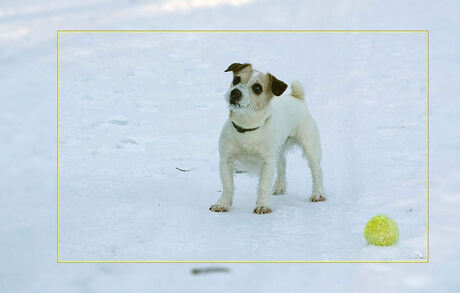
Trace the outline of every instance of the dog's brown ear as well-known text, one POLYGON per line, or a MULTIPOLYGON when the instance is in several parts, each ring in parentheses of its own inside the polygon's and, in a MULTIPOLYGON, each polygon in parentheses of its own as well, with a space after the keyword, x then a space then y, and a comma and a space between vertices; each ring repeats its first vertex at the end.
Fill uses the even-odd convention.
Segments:
POLYGON ((279 96, 284 93, 284 92, 287 88, 287 84, 282 81, 277 79, 276 77, 269 73, 268 73, 270 80, 271 86, 271 90, 274 95, 279 96))
POLYGON ((240 64, 242 63, 234 63, 230 65, 225 71, 226 72, 233 71, 231 72, 236 72, 246 67, 252 65, 248 63, 240 64))

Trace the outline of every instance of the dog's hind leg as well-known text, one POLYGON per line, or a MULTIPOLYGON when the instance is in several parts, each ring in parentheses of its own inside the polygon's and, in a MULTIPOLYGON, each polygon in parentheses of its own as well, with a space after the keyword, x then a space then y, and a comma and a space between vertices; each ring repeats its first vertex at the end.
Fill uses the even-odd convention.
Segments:
POLYGON ((314 121, 310 121, 307 123, 301 123, 296 130, 295 136, 298 143, 301 147, 306 158, 307 158, 309 166, 311 170, 313 184, 312 192, 310 200, 315 202, 318 201, 324 201, 326 198, 323 185, 323 178, 321 164, 321 149, 319 133, 317 127, 316 123, 314 121))
POLYGON ((286 172, 286 161, 285 154, 286 156, 287 142, 288 144, 287 140, 286 142, 281 149, 278 155, 277 166, 277 174, 273 188, 272 194, 276 195, 281 195, 285 193, 287 189, 286 172))

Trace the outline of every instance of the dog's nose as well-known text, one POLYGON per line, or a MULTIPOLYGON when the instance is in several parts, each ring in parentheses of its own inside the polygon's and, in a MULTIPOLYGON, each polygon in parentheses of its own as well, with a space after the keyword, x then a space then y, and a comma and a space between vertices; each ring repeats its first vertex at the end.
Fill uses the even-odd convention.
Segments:
POLYGON ((237 89, 233 89, 230 94, 230 102, 231 104, 235 104, 241 99, 242 95, 241 91, 237 89))

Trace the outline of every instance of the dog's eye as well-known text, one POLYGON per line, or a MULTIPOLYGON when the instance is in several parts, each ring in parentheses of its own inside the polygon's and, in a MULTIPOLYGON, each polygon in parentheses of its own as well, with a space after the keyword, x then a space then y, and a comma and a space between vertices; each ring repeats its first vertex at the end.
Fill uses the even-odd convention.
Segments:
POLYGON ((255 92, 253 93, 260 94, 262 91, 263 90, 261 85, 257 83, 252 86, 252 90, 255 92))
POLYGON ((238 84, 241 82, 241 77, 239 76, 235 76, 233 80, 233 85, 237 85, 238 84))

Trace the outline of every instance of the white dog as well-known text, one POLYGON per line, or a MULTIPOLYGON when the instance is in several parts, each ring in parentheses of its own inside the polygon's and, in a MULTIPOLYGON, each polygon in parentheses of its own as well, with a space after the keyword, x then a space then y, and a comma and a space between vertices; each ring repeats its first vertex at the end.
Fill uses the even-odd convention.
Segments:
POLYGON ((233 63, 226 71, 233 71, 233 80, 225 96, 230 108, 229 118, 224 125, 221 132, 219 145, 220 157, 220 173, 223 186, 222 195, 216 203, 209 208, 214 212, 226 212, 232 204, 234 194, 233 175, 238 165, 242 165, 246 170, 258 172, 259 180, 256 205, 253 213, 260 214, 270 213, 269 196, 276 168, 277 174, 272 194, 284 194, 287 188, 286 179, 286 166, 285 153, 293 145, 299 145, 308 161, 313 180, 313 189, 310 201, 325 201, 325 196, 322 179, 320 138, 316 124, 309 112, 304 99, 304 90, 298 81, 291 82, 291 94, 281 96, 288 86, 269 73, 264 73, 254 70, 251 64, 233 63))

